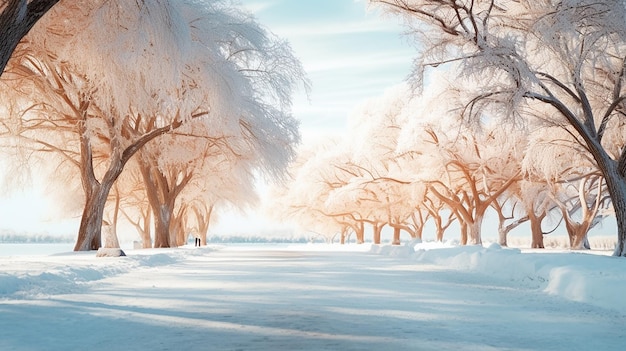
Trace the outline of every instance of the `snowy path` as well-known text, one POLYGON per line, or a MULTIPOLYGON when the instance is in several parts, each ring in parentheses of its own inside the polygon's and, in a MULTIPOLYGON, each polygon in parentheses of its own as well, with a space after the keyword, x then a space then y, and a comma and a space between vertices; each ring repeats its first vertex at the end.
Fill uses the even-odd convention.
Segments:
POLYGON ((54 295, 42 298, 0 301, 0 350, 354 350, 622 350, 626 341, 626 317, 620 314, 535 291, 514 288, 511 284, 482 275, 409 262, 405 259, 355 252, 342 252, 228 248, 220 251, 197 250, 197 254, 180 256, 168 264, 140 266, 132 271, 91 282, 83 289, 72 294, 54 295))

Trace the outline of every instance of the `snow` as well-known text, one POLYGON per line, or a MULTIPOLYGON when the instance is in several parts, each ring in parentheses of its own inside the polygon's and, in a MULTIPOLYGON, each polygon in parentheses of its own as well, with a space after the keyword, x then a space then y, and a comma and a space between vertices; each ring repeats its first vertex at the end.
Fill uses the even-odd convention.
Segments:
POLYGON ((496 244, 460 247, 452 244, 411 242, 401 246, 301 244, 293 245, 225 245, 196 248, 190 246, 174 249, 125 250, 127 257, 94 257, 96 252, 1 256, 0 264, 0 350, 448 350, 618 350, 626 341, 626 300, 619 297, 626 288, 626 259, 611 257, 609 251, 586 253, 552 250, 537 251, 503 248, 496 244))

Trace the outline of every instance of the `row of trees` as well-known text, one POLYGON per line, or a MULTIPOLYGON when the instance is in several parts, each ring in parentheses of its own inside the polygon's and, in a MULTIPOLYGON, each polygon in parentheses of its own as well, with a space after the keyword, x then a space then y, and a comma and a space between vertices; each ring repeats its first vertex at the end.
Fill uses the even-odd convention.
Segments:
POLYGON ((59 2, 16 47, 2 77, 2 144, 16 151, 14 156, 31 164, 38 158, 44 163, 55 165, 52 177, 66 188, 73 201, 84 204, 75 250, 98 249, 102 242, 102 227, 109 228, 114 246, 117 220, 123 215, 139 229, 145 246, 166 247, 183 244, 189 231, 204 238, 215 208, 229 204, 241 207, 254 202, 254 182, 258 174, 277 179, 294 155, 294 145, 299 141, 298 124, 290 112, 292 90, 305 81, 303 69, 287 43, 269 33, 247 13, 241 11, 229 1, 162 0, 122 1, 84 1, 59 2), (82 196, 71 192, 72 187, 81 190, 82 196))
POLYGON ((388 226, 394 229, 394 242, 399 243, 401 231, 420 239, 426 222, 432 220, 437 240, 443 240, 446 229, 455 221, 461 226, 461 243, 478 244, 482 243, 481 226, 486 211, 491 208, 499 216, 499 243, 506 246, 508 233, 522 223, 530 222, 533 247, 542 248, 547 225, 541 223, 550 215, 554 219, 558 214, 565 224, 573 248, 584 248, 587 231, 611 211, 606 184, 591 159, 586 158, 570 135, 561 128, 547 128, 537 124, 522 126, 509 123, 496 111, 484 116, 480 124, 468 124, 463 119, 464 97, 472 93, 462 89, 458 79, 451 85, 444 75, 433 76, 427 93, 416 97, 407 86, 397 87, 355 109, 349 128, 352 134, 340 140, 327 140, 302 152, 292 169, 293 179, 287 188, 276 189, 274 206, 282 208, 275 213, 287 214, 305 229, 324 234, 330 241, 339 233, 342 242, 353 233, 358 242, 363 242, 366 225, 372 226, 374 243, 380 243, 382 227, 388 226))
MULTIPOLYGON (((626 257, 626 147, 624 147, 626 100, 626 8, 624 1, 606 0, 519 0, 370 0, 369 2, 391 15, 403 18, 416 42, 419 53, 412 77, 414 89, 423 87, 425 73, 434 70, 451 70, 457 66, 456 77, 472 79, 471 95, 463 103, 463 118, 479 123, 489 111, 498 110, 512 123, 526 123, 538 119, 543 122, 542 130, 560 129, 579 145, 581 158, 589 158, 606 186, 614 211, 617 224, 617 244, 614 255, 626 257)), ((598 180, 584 183, 603 184, 598 180)), ((543 152, 544 148, 532 149, 543 152)), ((549 140, 560 141, 558 137, 549 140)))

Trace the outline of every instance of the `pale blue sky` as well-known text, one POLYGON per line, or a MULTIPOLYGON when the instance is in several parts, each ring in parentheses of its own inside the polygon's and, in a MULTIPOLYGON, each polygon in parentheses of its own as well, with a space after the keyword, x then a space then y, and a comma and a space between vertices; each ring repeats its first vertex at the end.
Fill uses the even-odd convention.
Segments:
POLYGON ((302 123, 302 132, 305 137, 323 134, 344 132, 346 118, 354 106, 367 98, 380 95, 388 88, 402 82, 410 72, 412 60, 417 53, 403 34, 404 29, 398 19, 382 16, 378 12, 368 9, 365 1, 345 0, 240 0, 244 7, 253 12, 259 22, 275 34, 289 41, 296 55, 301 61, 312 83, 312 91, 308 102, 303 92, 298 93, 294 102, 294 114, 302 123))

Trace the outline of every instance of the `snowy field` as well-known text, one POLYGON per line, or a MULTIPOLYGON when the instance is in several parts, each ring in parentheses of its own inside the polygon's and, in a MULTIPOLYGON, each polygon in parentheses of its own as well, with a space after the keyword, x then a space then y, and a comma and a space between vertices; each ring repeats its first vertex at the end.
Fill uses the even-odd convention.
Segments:
POLYGON ((446 247, 442 245, 421 244, 397 247, 361 245, 231 245, 200 248, 186 247, 177 249, 127 250, 127 258, 96 258, 94 252, 45 255, 3 255, 0 260, 0 350, 376 350, 623 350, 626 343, 626 259, 609 257, 605 251, 594 254, 547 251, 536 253, 497 247, 446 247))

